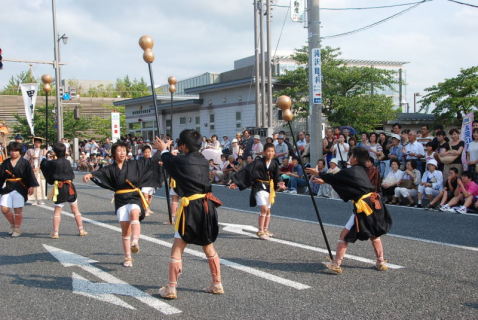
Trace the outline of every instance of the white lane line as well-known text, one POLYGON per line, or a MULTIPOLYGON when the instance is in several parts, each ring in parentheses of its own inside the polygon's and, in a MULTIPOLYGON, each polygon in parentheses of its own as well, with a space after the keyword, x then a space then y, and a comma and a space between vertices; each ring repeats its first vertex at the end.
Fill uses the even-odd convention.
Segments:
MULTIPOLYGON (((225 223, 219 223, 220 225, 224 226, 223 231, 225 231, 243 235, 253 238, 258 238, 255 234, 245 231, 257 232, 259 230, 255 227, 246 225, 241 225, 225 223)), ((275 238, 269 238, 268 241, 274 242, 290 246, 312 251, 327 254, 329 252, 325 249, 315 247, 286 240, 279 239, 275 238)), ((348 254, 346 254, 345 258, 362 262, 369 264, 375 265, 375 261, 370 259, 348 254)), ((391 269, 401 269, 405 267, 399 265, 387 263, 387 266, 391 269)), ((335 255, 335 251, 331 252, 335 255)))
MULTIPOLYGON (((311 287, 305 284, 290 280, 277 276, 271 274, 263 271, 242 265, 226 259, 221 258, 221 264, 253 275, 273 282, 299 290, 311 289, 311 287)), ((117 227, 111 225, 87 218, 83 217, 83 221, 108 229, 121 233, 121 229, 117 227)), ((154 238, 145 235, 141 235, 141 239, 164 246, 170 248, 172 247, 172 243, 154 238)), ((204 259, 207 259, 203 252, 187 248, 186 247, 185 252, 191 255, 204 259)), ((61 214, 74 218, 74 215, 63 210, 61 214)), ((44 205, 38 205, 47 210, 54 211, 54 208, 44 205)))
MULTIPOLYGON (((416 241, 450 247, 466 250, 478 252, 478 247, 473 247, 437 241, 408 236, 405 236, 392 233, 388 233, 386 236, 409 240, 416 241)), ((274 215, 274 218, 276 218, 306 223, 319 224, 317 221, 308 220, 304 219, 289 217, 284 216, 274 215)), ((241 213, 258 215, 258 211, 247 210, 229 207, 225 206, 221 206, 219 210, 223 209, 235 211, 241 213)), ((324 226, 339 228, 343 228, 343 225, 331 224, 327 223, 323 223, 324 226)), ((93 186, 81 183, 78 183, 86 186, 98 188, 97 186, 93 186)), ((165 197, 161 196, 155 195, 156 198, 165 199, 165 197)), ((478 217, 478 214, 466 214, 466 215, 478 217)), ((326 199, 329 200, 336 200, 334 199, 326 199)))

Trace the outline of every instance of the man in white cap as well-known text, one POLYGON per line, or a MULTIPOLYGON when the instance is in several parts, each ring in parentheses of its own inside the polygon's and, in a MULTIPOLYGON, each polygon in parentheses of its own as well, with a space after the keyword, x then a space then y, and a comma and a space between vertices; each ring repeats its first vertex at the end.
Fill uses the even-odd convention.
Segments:
POLYGON ((283 135, 279 135, 278 138, 278 143, 275 147, 275 150, 276 156, 278 159, 281 164, 283 160, 283 159, 289 155, 289 150, 287 145, 285 142, 285 138, 283 135))
POLYGON ((234 138, 231 142, 231 146, 232 156, 233 154, 235 161, 241 154, 241 150, 240 148, 238 139, 234 138))
POLYGON ((437 170, 438 164, 436 160, 432 158, 427 164, 427 171, 423 174, 421 182, 418 188, 418 202, 417 207, 422 209, 422 202, 423 194, 425 194, 430 202, 438 195, 443 188, 443 175, 441 171, 437 170))
POLYGON ((403 160, 402 145, 399 143, 401 142, 401 138, 399 134, 393 133, 389 136, 391 141, 389 148, 388 160, 386 161, 386 165, 384 175, 382 176, 386 177, 388 174, 390 170, 390 161, 393 160, 397 160, 402 164, 403 164, 403 160))
POLYGON ((261 142, 261 139, 259 135, 254 135, 253 140, 254 138, 254 140, 251 151, 252 158, 254 159, 258 156, 262 156, 261 155, 263 151, 263 146, 261 142))

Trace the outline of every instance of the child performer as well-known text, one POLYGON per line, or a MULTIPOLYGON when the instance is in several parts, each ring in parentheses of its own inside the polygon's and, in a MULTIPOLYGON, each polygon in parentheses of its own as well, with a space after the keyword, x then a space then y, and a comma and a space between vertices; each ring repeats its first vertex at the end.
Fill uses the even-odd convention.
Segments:
MULTIPOLYGON (((153 196, 156 190, 156 188, 151 186, 143 186, 141 189, 142 193, 143 191, 144 196, 147 200, 149 207, 145 212, 145 216, 149 216, 154 213, 150 208, 152 201, 153 196)), ((144 158, 148 159, 152 158, 152 150, 150 146, 146 144, 141 148, 142 154, 144 158)), ((156 185, 156 183, 153 184, 156 185)))
POLYGON ((149 206, 140 189, 144 185, 149 186, 153 185, 151 181, 155 181, 159 184, 162 178, 159 169, 159 154, 149 159, 143 158, 139 160, 127 160, 127 144, 123 142, 116 142, 112 147, 111 151, 114 159, 114 163, 84 176, 83 180, 86 183, 91 180, 100 187, 114 191, 115 212, 120 223, 122 231, 124 256, 123 267, 133 267, 133 260, 130 254, 139 252, 139 240, 141 231, 140 222, 144 217, 145 211, 149 206))
POLYGON ((55 207, 53 217, 53 231, 51 235, 51 239, 58 239, 61 220, 61 215, 62 209, 66 203, 69 203, 71 210, 74 215, 80 237, 89 234, 84 230, 81 213, 78 208, 77 195, 76 189, 73 183, 75 176, 70 162, 65 158, 66 154, 66 146, 62 143, 55 143, 53 146, 53 150, 57 158, 56 160, 47 160, 45 159, 41 162, 40 167, 48 183, 54 186, 52 190, 50 199, 55 203, 55 207))
POLYGON ((274 235, 269 231, 269 227, 271 216, 271 207, 274 203, 276 186, 283 190, 286 189, 285 184, 281 180, 280 166, 279 162, 275 156, 275 146, 271 143, 266 143, 264 147, 263 158, 258 158, 241 170, 236 173, 232 178, 233 183, 228 187, 231 189, 239 188, 241 191, 251 186, 250 203, 251 207, 259 206, 261 211, 258 220, 258 230, 257 235, 261 240, 266 240, 274 235))
MULTIPOLYGON (((344 169, 334 175, 328 174, 322 174, 318 180, 320 184, 329 183, 344 201, 352 200, 354 204, 354 212, 349 219, 341 233, 337 246, 335 259, 332 262, 324 263, 328 269, 338 274, 342 273, 342 269, 340 266, 344 257, 349 242, 354 243, 357 239, 362 241, 371 239, 376 257, 376 269, 380 271, 384 271, 388 269, 385 263, 383 249, 380 236, 387 233, 391 226, 392 222, 387 210, 379 194, 375 192, 375 188, 371 183, 364 168, 369 156, 367 149, 357 147, 353 149, 349 160, 352 167, 344 169)), ((307 173, 317 174, 313 168, 306 169, 307 173)))
POLYGON ((165 168, 169 174, 176 182, 176 188, 178 195, 182 198, 176 216, 174 243, 171 252, 171 258, 169 264, 168 284, 164 287, 160 288, 159 293, 163 298, 170 299, 178 298, 176 289, 178 278, 182 270, 182 253, 188 244, 201 245, 207 258, 212 278, 212 284, 204 291, 214 294, 223 294, 224 290, 221 282, 220 261, 213 244, 218 236, 218 221, 216 207, 222 204, 211 192, 211 186, 208 176, 208 162, 200 152, 202 137, 199 132, 192 130, 185 130, 180 133, 178 147, 184 154, 175 156, 167 150, 173 141, 164 142, 157 138, 155 146, 161 154, 161 159, 165 168))
POLYGON ((21 226, 23 219, 23 207, 28 195, 32 195, 35 187, 39 186, 29 162, 21 157, 22 144, 17 142, 13 142, 8 145, 8 150, 10 157, 3 162, 0 167, 0 192, 1 196, 0 201, 1 210, 11 226, 11 237, 17 237, 21 235, 21 226))

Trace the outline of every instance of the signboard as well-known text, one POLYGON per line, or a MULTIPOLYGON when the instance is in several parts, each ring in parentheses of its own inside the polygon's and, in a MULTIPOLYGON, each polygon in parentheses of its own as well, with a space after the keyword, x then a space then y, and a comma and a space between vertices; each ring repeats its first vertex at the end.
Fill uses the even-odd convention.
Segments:
POLYGON ((291 15, 291 20, 294 22, 302 22, 304 21, 305 11, 305 1, 303 0, 292 0, 290 1, 291 15))
POLYGON ((322 84, 321 61, 321 55, 320 48, 313 48, 312 51, 312 66, 313 98, 313 103, 316 104, 322 104, 322 84))
POLYGON ((464 171, 467 171, 468 169, 467 157, 466 156, 469 145, 473 140, 472 133, 473 129, 472 128, 472 124, 474 120, 474 113, 470 113, 466 115, 465 116, 462 123, 461 134, 461 140, 464 141, 465 145, 464 150, 462 153, 462 162, 464 171))
POLYGON ((111 115, 112 133, 112 141, 115 142, 121 138, 120 131, 120 113, 116 112, 112 112, 111 115))
POLYGON ((34 123, 33 123, 35 107, 37 97, 38 87, 38 83, 26 83, 24 84, 20 84, 22 94, 23 98, 26 118, 32 135, 34 135, 34 123))

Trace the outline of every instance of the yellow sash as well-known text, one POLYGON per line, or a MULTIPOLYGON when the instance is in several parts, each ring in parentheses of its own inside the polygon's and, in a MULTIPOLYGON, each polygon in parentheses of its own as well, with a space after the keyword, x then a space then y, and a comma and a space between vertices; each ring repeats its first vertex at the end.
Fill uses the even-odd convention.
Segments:
POLYGON ((185 232, 185 227, 186 217, 184 213, 184 208, 189 206, 191 200, 192 201, 207 197, 206 196, 206 194, 194 194, 188 197, 183 197, 181 198, 179 206, 176 212, 176 216, 175 231, 179 231, 180 224, 181 218, 184 215, 181 228, 182 234, 186 233, 185 232))
POLYGON ((4 181, 13 182, 18 182, 22 180, 22 178, 9 178, 4 181))
POLYGON ((364 213, 368 216, 372 214, 373 213, 373 209, 364 201, 364 199, 368 198, 375 192, 371 192, 362 196, 359 200, 355 202, 356 201, 353 202, 357 211, 357 213, 364 213))
POLYGON ((170 179, 169 187, 173 189, 176 188, 176 183, 175 179, 171 178, 170 179))
POLYGON ((115 191, 115 194, 123 194, 137 192, 140 197, 142 206, 144 210, 147 210, 149 207, 148 201, 146 199, 140 188, 135 187, 129 180, 126 180, 126 182, 133 188, 131 189, 122 189, 115 191))
POLYGON ((274 182, 273 179, 271 179, 267 181, 263 180, 257 180, 258 182, 263 183, 268 183, 269 185, 269 201, 272 207, 273 203, 274 205, 276 195, 275 190, 274 182))
POLYGON ((59 183, 56 179, 54 182, 53 188, 48 196, 48 199, 54 202, 58 201, 57 200, 57 196, 59 195, 59 190, 58 183, 59 183))

